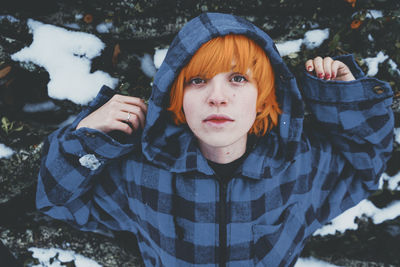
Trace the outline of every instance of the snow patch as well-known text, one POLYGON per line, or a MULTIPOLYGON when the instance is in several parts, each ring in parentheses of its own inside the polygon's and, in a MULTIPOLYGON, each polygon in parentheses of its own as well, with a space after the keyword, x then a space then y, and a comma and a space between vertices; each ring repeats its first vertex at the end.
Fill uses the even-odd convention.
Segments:
POLYGON ((395 143, 396 141, 399 145, 400 143, 400 128, 395 128, 394 130, 395 138, 395 143))
POLYGON ((383 17, 383 15, 382 11, 376 10, 367 10, 366 18, 370 18, 375 19, 383 17))
POLYGON ((94 154, 89 154, 82 156, 79 160, 79 161, 82 166, 87 168, 93 171, 98 169, 99 168, 101 164, 99 160, 98 160, 94 154))
POLYGON ((60 109, 51 101, 44 101, 46 102, 36 103, 28 103, 24 105, 23 110, 25 112, 29 113, 42 112, 55 110, 60 109))
POLYGON ((70 115, 69 117, 58 125, 58 128, 61 128, 71 124, 75 119, 76 119, 77 115, 70 115))
POLYGON ((288 41, 281 43, 277 43, 276 46, 279 52, 282 57, 285 56, 290 55, 288 54, 299 52, 302 44, 303 43, 303 39, 297 39, 299 40, 294 40, 288 41))
POLYGON ((304 38, 305 39, 302 39, 292 40, 280 43, 277 43, 276 46, 281 56, 286 56, 290 54, 299 52, 301 48, 301 45, 304 44, 305 45, 307 49, 313 49, 321 45, 329 36, 329 29, 327 28, 323 30, 319 29, 311 30, 305 33, 304 38))
POLYGON ((319 29, 309 31, 305 33, 305 37, 303 41, 303 42, 306 46, 309 49, 313 49, 320 46, 323 42, 325 40, 329 37, 329 29, 327 28, 323 30, 319 29))
POLYGON ((389 176, 385 173, 382 174, 379 181, 379 188, 382 189, 384 184, 387 183, 387 185, 388 189, 393 191, 395 190, 399 190, 400 188, 400 172, 394 176, 389 176))
POLYGON ((14 153, 14 151, 10 148, 6 146, 5 145, 0 143, 0 158, 10 158, 14 153))
POLYGON ((357 205, 347 210, 343 213, 332 220, 331 223, 326 225, 314 232, 313 236, 319 235, 323 236, 328 235, 335 235, 336 232, 344 233, 347 230, 354 230, 358 229, 358 225, 354 222, 356 217, 361 218, 362 216, 366 216, 372 219, 373 223, 378 224, 384 222, 382 221, 394 219, 400 215, 400 201, 395 201, 390 204, 386 207, 381 209, 378 208, 370 201, 366 199, 363 200, 357 205))
POLYGON ((65 27, 77 30, 80 30, 80 26, 76 23, 68 23, 63 25, 65 26, 65 27))
POLYGON ((368 70, 369 68, 367 75, 370 76, 375 76, 378 72, 378 66, 379 64, 384 62, 388 57, 389 56, 385 55, 381 50, 376 57, 364 58, 365 61, 368 66, 368 70))
POLYGON ((97 32, 102 33, 109 33, 113 26, 113 23, 111 22, 105 22, 98 24, 96 27, 97 32))
POLYGON ((0 21, 5 20, 7 20, 12 23, 18 23, 20 20, 11 15, 0 15, 0 21))
POLYGON ((40 264, 36 265, 33 265, 33 267, 60 267, 64 266, 68 263, 73 261, 74 265, 72 266, 81 267, 101 267, 101 265, 94 261, 79 254, 76 254, 74 251, 51 248, 47 249, 43 248, 30 247, 32 248, 27 249, 33 253, 32 257, 37 258, 40 264))
POLYGON ((295 267, 339 267, 339 266, 331 264, 327 262, 311 257, 307 258, 299 258, 294 266, 295 267))
POLYGON ((156 49, 155 52, 153 61, 156 68, 159 69, 161 65, 165 58, 168 51, 168 48, 164 48, 166 49, 156 49))
POLYGON ((388 62, 393 71, 397 72, 398 75, 400 75, 400 70, 398 68, 397 64, 391 59, 390 58, 388 62))
POLYGON ((150 78, 154 77, 157 71, 155 66, 151 57, 148 53, 145 53, 143 57, 140 58, 141 64, 141 68, 144 74, 150 78))
POLYGON ((113 88, 117 85, 118 80, 103 71, 96 71, 90 74, 91 63, 91 59, 99 55, 105 46, 103 42, 94 35, 82 32, 77 32, 71 31, 58 27, 30 19, 27 23, 31 32, 33 33, 33 41, 30 46, 24 48, 11 56, 12 60, 24 62, 31 62, 45 68, 49 72, 50 80, 48 84, 48 95, 53 98, 62 100, 68 99, 78 104, 86 104, 96 96, 103 84, 113 88))

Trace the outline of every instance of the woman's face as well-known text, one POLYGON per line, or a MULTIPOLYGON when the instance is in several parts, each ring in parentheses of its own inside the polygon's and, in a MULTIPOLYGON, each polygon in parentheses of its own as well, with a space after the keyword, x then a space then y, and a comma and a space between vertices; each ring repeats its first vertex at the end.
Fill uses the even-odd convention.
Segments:
POLYGON ((256 104, 258 93, 256 86, 250 80, 246 75, 234 72, 220 73, 208 80, 198 76, 191 78, 184 88, 183 107, 186 120, 190 128, 201 144, 216 148, 229 146, 238 142, 244 142, 246 145, 247 138, 247 134, 254 122, 256 117, 256 104))

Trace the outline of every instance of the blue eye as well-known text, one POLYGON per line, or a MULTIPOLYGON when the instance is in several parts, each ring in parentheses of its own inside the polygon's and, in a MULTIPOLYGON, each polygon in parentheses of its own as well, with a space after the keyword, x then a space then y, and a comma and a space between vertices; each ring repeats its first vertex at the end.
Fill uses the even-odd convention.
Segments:
POLYGON ((231 80, 231 81, 240 83, 242 82, 246 82, 247 80, 244 76, 240 75, 236 75, 232 77, 231 80))
POLYGON ((194 78, 190 80, 189 83, 190 84, 194 85, 198 85, 206 82, 204 81, 206 80, 199 78, 194 78))

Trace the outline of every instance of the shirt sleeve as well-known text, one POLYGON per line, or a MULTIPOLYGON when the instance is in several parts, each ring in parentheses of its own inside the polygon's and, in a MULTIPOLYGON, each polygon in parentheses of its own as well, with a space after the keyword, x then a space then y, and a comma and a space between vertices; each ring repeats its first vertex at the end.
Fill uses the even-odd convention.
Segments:
POLYGON ((71 125, 61 128, 49 135, 44 142, 41 165, 38 177, 36 200, 37 209, 54 218, 66 221, 82 230, 104 230, 108 228, 116 230, 122 230, 127 227, 113 217, 112 213, 119 214, 119 218, 123 218, 122 213, 128 216, 128 211, 121 203, 128 202, 122 200, 127 197, 121 180, 121 160, 127 154, 138 148, 139 136, 132 136, 129 143, 123 144, 103 132, 87 128, 82 128, 75 130, 79 122, 86 116, 109 100, 115 94, 111 88, 103 87, 96 98, 80 113, 71 125), (112 206, 113 212, 108 209, 106 213, 98 202, 108 201, 108 206, 112 206))
POLYGON ((354 81, 327 81, 319 79, 306 73, 305 82, 303 86, 303 93, 307 107, 311 114, 311 123, 305 124, 304 128, 312 153, 315 178, 311 200, 314 209, 308 211, 308 216, 314 215, 322 225, 368 196, 373 190, 377 189, 379 179, 386 167, 386 163, 392 151, 394 122, 393 113, 391 107, 393 94, 389 84, 374 78, 366 77, 350 55, 337 58, 349 66, 356 78, 354 81))

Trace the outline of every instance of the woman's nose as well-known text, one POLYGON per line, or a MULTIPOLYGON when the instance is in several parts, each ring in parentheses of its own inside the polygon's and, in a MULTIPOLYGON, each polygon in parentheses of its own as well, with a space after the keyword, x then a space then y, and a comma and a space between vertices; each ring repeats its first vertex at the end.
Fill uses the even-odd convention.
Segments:
POLYGON ((224 86, 224 84, 220 82, 212 82, 214 83, 210 84, 210 91, 208 99, 208 104, 213 106, 226 105, 228 102, 228 98, 227 98, 224 86))

